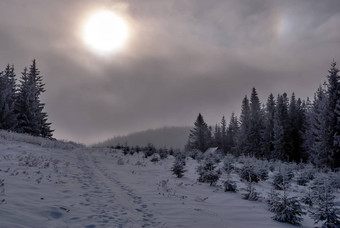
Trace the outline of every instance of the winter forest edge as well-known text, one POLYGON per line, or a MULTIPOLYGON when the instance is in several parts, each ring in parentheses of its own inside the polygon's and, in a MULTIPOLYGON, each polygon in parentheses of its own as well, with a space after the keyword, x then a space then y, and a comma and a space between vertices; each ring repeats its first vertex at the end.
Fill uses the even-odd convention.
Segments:
POLYGON ((228 126, 224 115, 220 123, 213 128, 206 124, 201 114, 198 115, 194 128, 190 134, 186 148, 188 150, 198 150, 204 152, 210 147, 218 147, 225 153, 232 154, 236 156, 246 155, 258 158, 273 159, 289 162, 310 162, 319 167, 327 167, 333 169, 340 168, 340 83, 339 70, 335 62, 332 62, 326 82, 318 88, 314 95, 313 102, 308 98, 304 100, 295 97, 294 92, 290 97, 285 93, 277 95, 276 100, 273 94, 270 94, 266 103, 262 105, 258 97, 256 89, 253 88, 249 100, 246 95, 242 101, 241 114, 239 118, 232 113, 228 126))

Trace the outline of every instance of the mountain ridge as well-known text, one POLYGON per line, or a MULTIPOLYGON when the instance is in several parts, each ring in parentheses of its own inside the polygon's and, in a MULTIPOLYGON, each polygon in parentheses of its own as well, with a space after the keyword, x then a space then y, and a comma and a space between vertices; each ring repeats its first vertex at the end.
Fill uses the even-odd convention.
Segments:
POLYGON ((178 149, 184 149, 185 144, 186 144, 191 127, 186 126, 178 127, 173 126, 171 127, 165 127, 140 131, 129 134, 122 136, 117 136, 98 143, 94 144, 94 146, 99 147, 104 147, 115 146, 119 144, 127 145, 132 146, 145 146, 149 143, 153 144, 156 148, 160 148, 164 147, 178 149))

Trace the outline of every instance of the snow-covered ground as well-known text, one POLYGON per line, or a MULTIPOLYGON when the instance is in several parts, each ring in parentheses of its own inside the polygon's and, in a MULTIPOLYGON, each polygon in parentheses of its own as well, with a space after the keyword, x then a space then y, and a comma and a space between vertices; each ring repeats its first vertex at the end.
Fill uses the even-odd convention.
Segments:
MULTIPOLYGON (((241 191, 237 193, 225 193, 221 187, 212 187, 205 183, 197 182, 197 175, 195 171, 197 164, 195 160, 187 159, 187 163, 185 177, 178 179, 169 172, 174 160, 172 156, 156 163, 144 158, 142 154, 124 155, 118 150, 99 148, 87 148, 79 145, 67 143, 57 143, 17 137, 9 137, 0 134, 0 228, 33 227, 84 227, 88 228, 103 227, 218 227, 238 228, 249 227, 255 228, 278 227, 295 227, 291 225, 277 222, 271 219, 272 213, 268 212, 266 204, 260 201, 255 202, 242 199, 241 191)), ((272 187, 265 182, 254 185, 265 197, 272 187)), ((313 221, 306 215, 301 227, 314 227, 313 221)), ((237 182, 242 189, 243 183, 237 182)))

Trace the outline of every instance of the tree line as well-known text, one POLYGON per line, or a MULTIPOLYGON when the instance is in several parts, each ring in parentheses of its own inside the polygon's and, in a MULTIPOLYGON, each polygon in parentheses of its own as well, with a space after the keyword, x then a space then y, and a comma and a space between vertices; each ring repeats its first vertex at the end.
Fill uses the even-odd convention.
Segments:
POLYGON ((45 85, 42 81, 42 76, 36 65, 36 60, 33 60, 28 70, 26 66, 21 74, 20 83, 17 85, 16 75, 14 69, 14 65, 7 65, 4 71, 0 72, 0 129, 22 133, 26 133, 34 136, 38 136, 52 138, 53 132, 50 127, 51 123, 48 122, 48 116, 44 109, 45 104, 41 102, 40 95, 45 91, 44 87, 45 85))
POLYGON ((233 112, 228 125, 223 115, 221 122, 213 128, 207 125, 201 114, 199 114, 190 133, 186 149, 189 150, 198 150, 204 152, 210 147, 218 147, 226 153, 237 155, 247 155, 259 158, 272 159, 278 159, 283 161, 310 162, 320 167, 340 168, 340 81, 339 70, 335 62, 333 62, 328 72, 327 79, 325 83, 319 86, 318 90, 315 92, 313 102, 308 98, 304 100, 297 98, 294 93, 289 98, 287 93, 279 94, 275 97, 271 93, 265 104, 261 103, 255 88, 253 88, 250 97, 245 96, 242 102, 240 117, 237 117, 233 112))

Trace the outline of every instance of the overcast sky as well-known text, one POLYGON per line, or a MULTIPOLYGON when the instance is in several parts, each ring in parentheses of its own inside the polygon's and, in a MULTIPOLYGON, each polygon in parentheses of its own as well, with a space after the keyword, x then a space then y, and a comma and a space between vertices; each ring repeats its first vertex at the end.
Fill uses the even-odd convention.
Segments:
POLYGON ((232 111, 239 112, 242 99, 255 85, 263 103, 270 93, 295 92, 297 96, 302 98, 311 97, 319 84, 323 82, 333 58, 340 63, 340 0, 334 0, 176 0, 131 0, 127 1, 99 0, 0 0, 0 65, 2 70, 8 62, 15 65, 17 75, 36 58, 47 90, 42 96, 56 138, 73 140, 88 144, 114 136, 157 127, 170 126, 192 125, 200 111, 208 123, 212 125, 219 121, 224 114, 228 120, 232 111), (121 52, 106 56, 95 53, 82 41, 82 28, 87 19, 92 13, 102 9, 112 10, 123 16, 128 23, 131 33, 125 48, 121 52))

